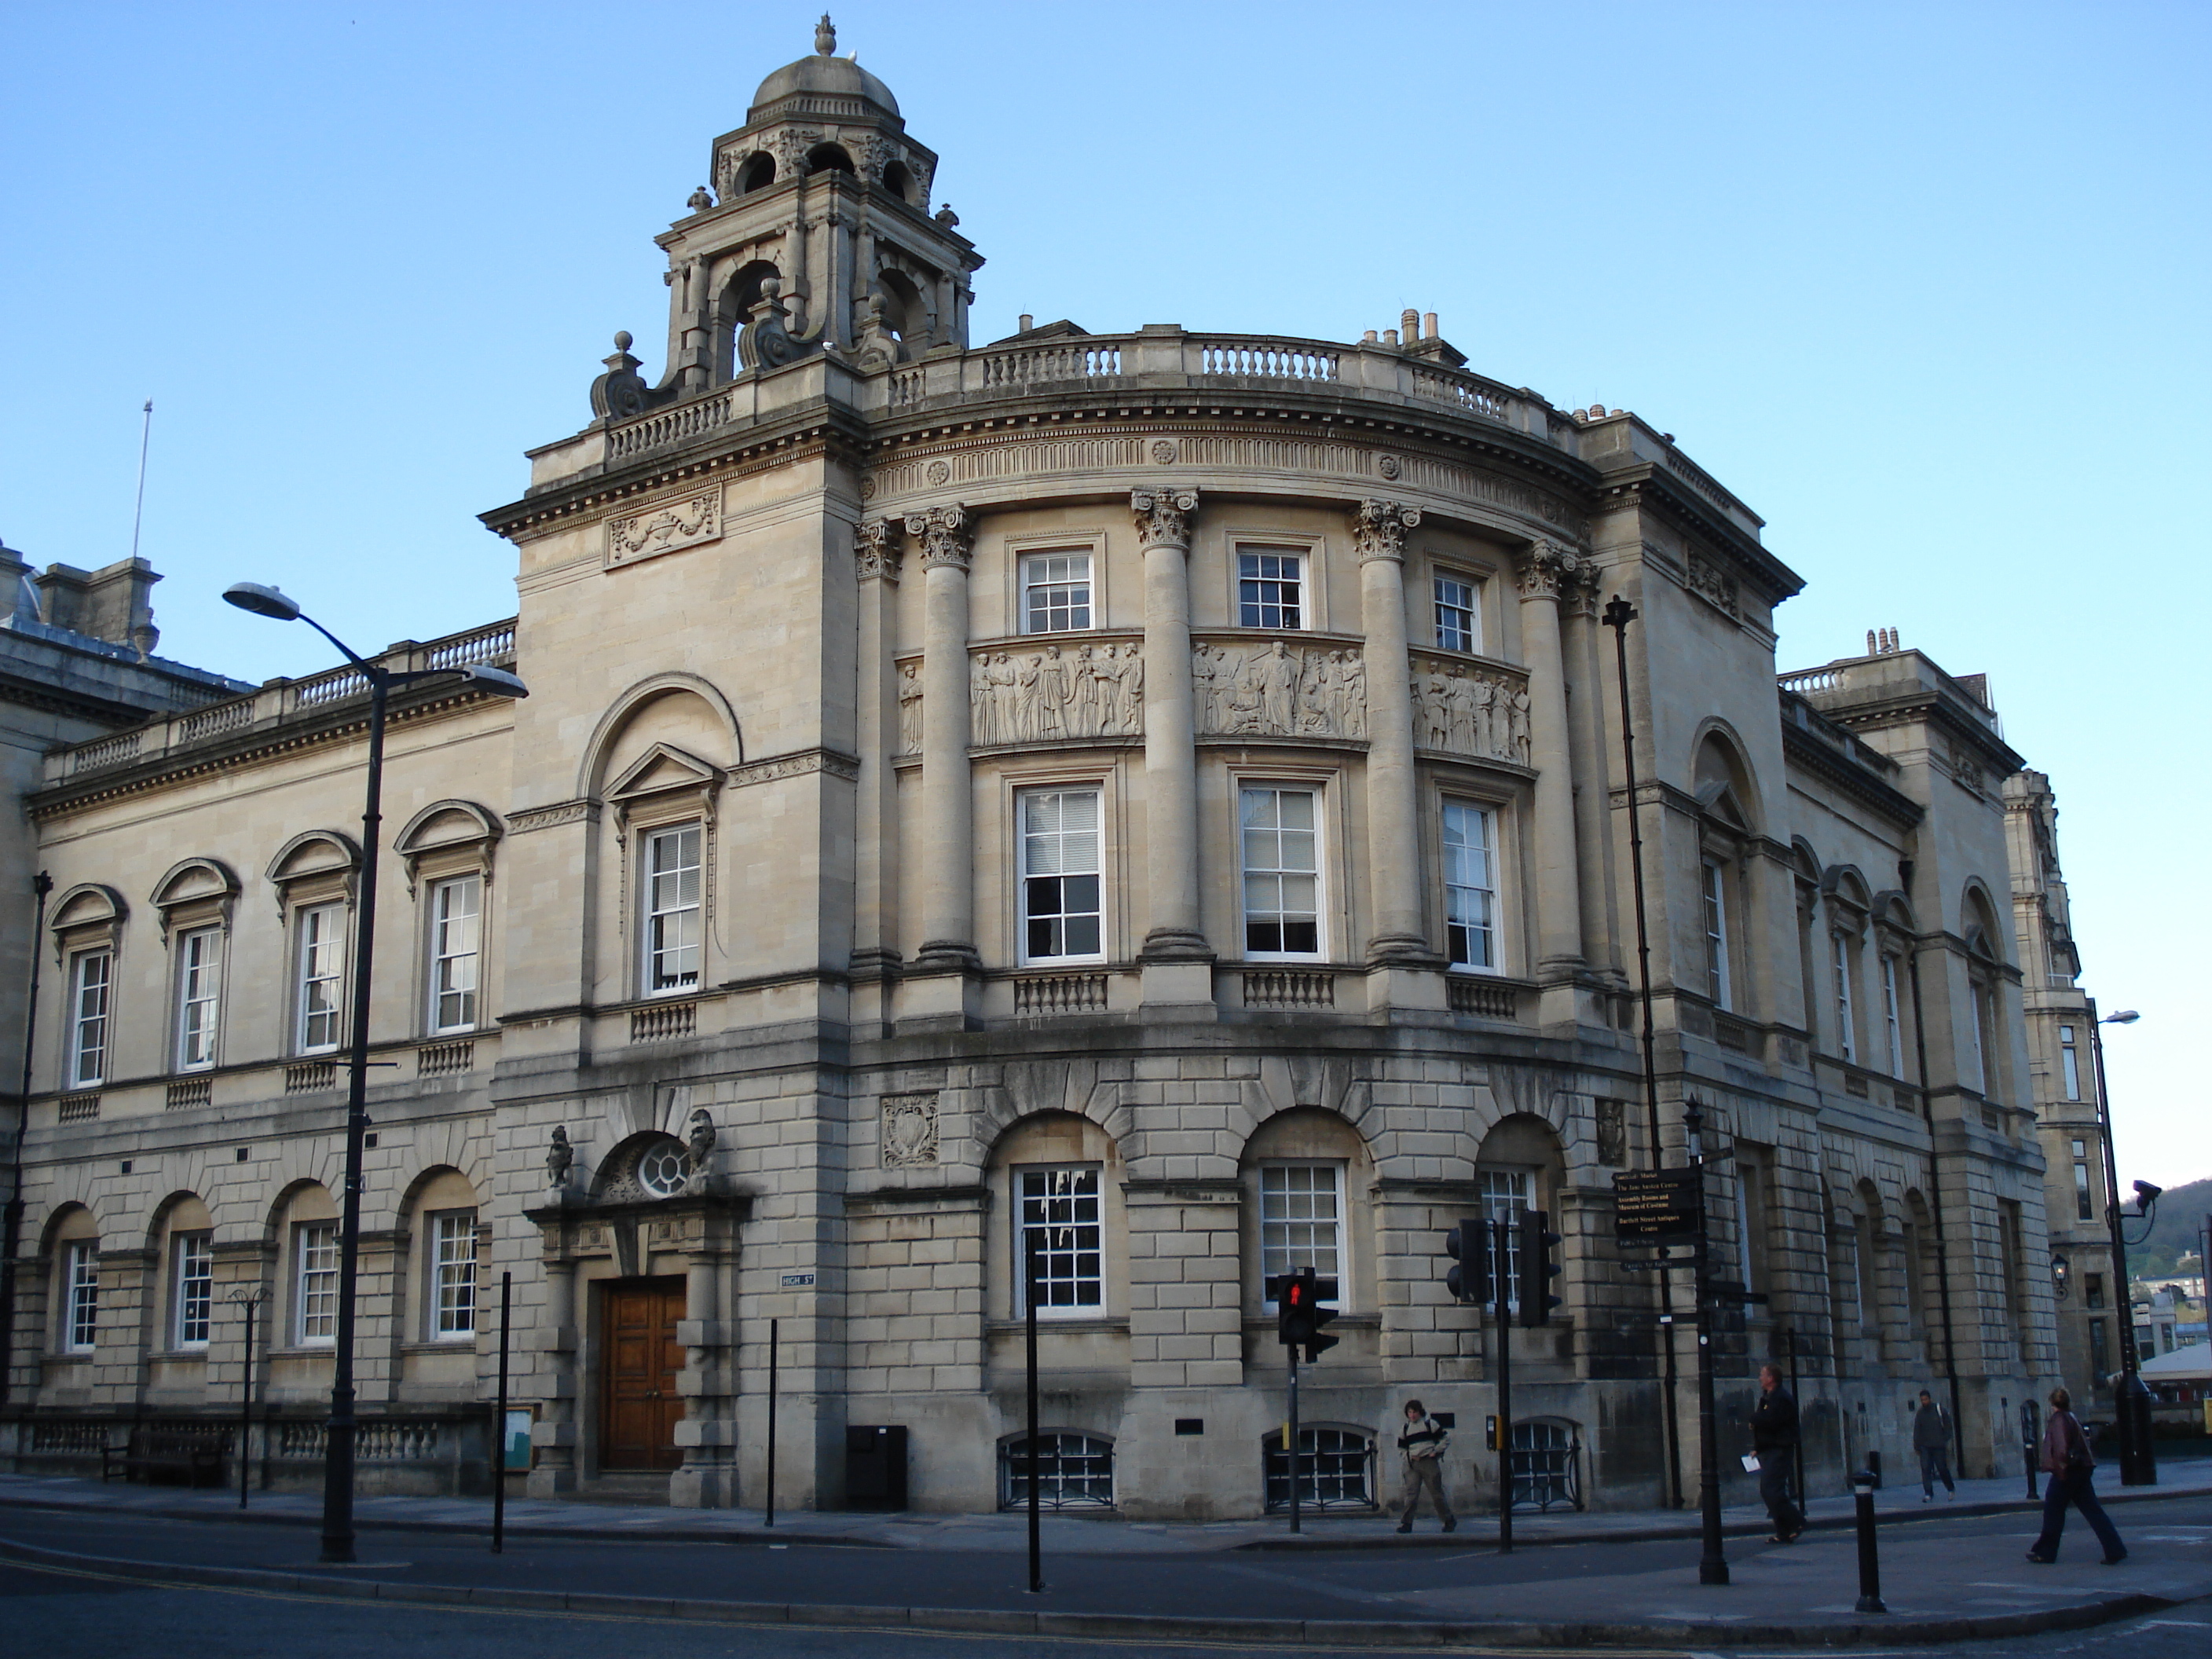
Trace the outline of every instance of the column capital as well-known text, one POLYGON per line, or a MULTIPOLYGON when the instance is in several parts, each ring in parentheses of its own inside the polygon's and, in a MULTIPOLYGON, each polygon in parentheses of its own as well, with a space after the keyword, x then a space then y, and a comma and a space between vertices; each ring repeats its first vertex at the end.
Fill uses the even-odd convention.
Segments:
POLYGON ((1578 580, 1584 562, 1575 553, 1545 538, 1532 543, 1518 560, 1517 577, 1520 597, 1525 601, 1543 599, 1557 601, 1578 580))
POLYGON ((1188 549, 1188 518, 1198 504, 1198 491, 1194 488, 1176 488, 1158 490, 1139 489, 1132 492, 1131 503, 1141 545, 1146 551, 1158 545, 1188 549))
POLYGON ((864 520, 856 527, 855 554, 859 580, 864 582, 878 579, 896 584, 899 579, 904 526, 900 520, 885 518, 864 520))
POLYGON ((1422 510, 1390 501, 1367 499, 1352 511, 1355 546, 1360 564, 1378 559, 1403 563, 1406 533, 1421 522, 1422 510))
POLYGON ((906 535, 922 541, 921 565, 925 571, 945 565, 966 574, 971 561, 974 536, 974 517, 963 503, 935 507, 907 515, 903 520, 906 535))

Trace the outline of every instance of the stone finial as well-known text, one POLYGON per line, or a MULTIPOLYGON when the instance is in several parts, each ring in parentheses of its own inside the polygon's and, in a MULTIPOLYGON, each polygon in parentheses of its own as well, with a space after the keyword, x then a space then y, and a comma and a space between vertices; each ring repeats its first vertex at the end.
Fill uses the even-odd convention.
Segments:
POLYGON ((953 228, 960 223, 959 217, 948 203, 941 205, 933 216, 933 222, 946 229, 953 228))
POLYGON ((817 55, 833 56, 836 47, 836 33, 829 14, 825 12, 821 17, 815 32, 814 48, 817 55))
POLYGON ((695 190, 687 199, 686 205, 693 212, 703 212, 715 205, 714 200, 707 185, 702 184, 695 190))

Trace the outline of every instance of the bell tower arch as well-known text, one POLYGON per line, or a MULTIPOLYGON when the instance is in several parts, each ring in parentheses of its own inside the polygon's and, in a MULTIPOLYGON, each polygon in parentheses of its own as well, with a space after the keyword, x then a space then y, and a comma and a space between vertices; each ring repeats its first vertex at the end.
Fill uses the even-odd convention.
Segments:
POLYGON ((644 396, 647 404, 698 392, 819 351, 853 356, 865 371, 915 359, 937 348, 966 349, 971 276, 983 263, 948 207, 929 208, 939 157, 908 135, 892 91, 851 56, 836 56, 835 29, 825 15, 816 32, 814 52, 769 75, 755 94, 744 125, 714 140, 708 167, 713 187, 693 193, 690 215, 656 238, 670 258, 669 373, 644 396))

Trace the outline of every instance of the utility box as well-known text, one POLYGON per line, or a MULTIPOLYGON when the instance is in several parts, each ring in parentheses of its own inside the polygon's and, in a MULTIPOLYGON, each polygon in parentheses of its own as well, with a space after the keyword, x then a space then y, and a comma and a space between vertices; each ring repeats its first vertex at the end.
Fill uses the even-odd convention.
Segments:
POLYGON ((908 1430, 904 1425, 848 1426, 845 1501, 848 1510, 903 1511, 908 1506, 908 1430))

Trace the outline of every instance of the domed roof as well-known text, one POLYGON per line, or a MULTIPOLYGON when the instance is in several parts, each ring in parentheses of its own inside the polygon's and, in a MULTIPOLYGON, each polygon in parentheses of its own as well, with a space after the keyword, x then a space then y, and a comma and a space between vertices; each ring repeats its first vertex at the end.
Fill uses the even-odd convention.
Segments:
POLYGON ((749 122, 755 112, 797 93, 812 93, 863 97, 895 117, 900 113, 895 96, 882 81, 860 67, 854 58, 834 56, 836 33, 825 15, 817 32, 815 53, 775 70, 759 85, 748 113, 749 122))

